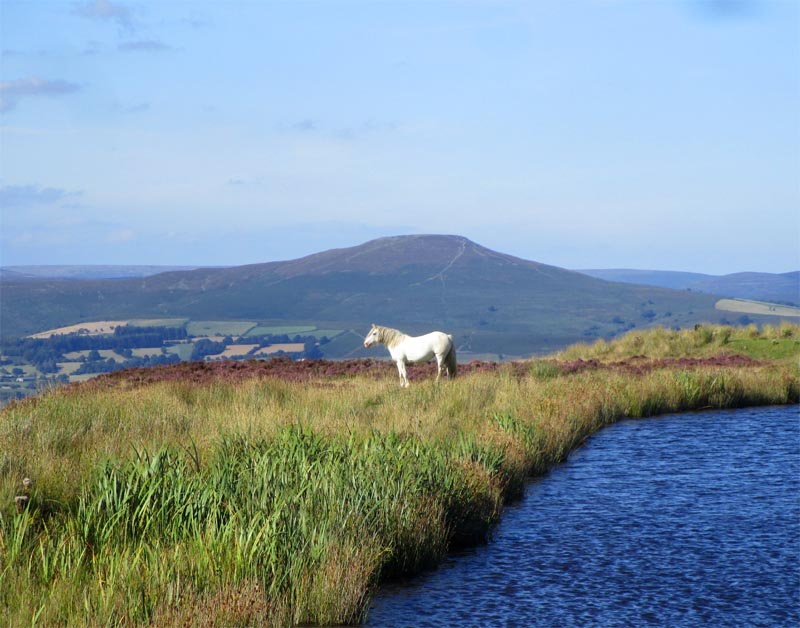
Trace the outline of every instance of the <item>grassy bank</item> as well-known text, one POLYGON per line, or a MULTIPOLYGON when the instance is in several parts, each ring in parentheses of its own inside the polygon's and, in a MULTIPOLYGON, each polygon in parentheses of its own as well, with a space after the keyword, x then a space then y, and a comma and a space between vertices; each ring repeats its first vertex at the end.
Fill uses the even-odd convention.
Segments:
MULTIPOLYGON (((589 369, 568 373, 555 361, 535 361, 525 366, 471 374, 438 386, 427 380, 399 390, 394 373, 386 378, 351 376, 302 383, 270 379, 195 384, 173 381, 54 391, 36 400, 7 408, 0 415, 0 621, 4 625, 226 626, 353 623, 362 619, 372 590, 383 579, 435 566, 449 546, 485 540, 507 500, 521 494, 525 479, 561 461, 592 432, 618 419, 694 409, 796 403, 800 397, 796 348, 792 356, 744 366, 660 364, 633 372, 615 368, 589 369), (27 497, 27 506, 17 513, 16 496, 27 497)), ((583 349, 564 359, 592 359, 592 350, 612 355, 615 361, 644 353, 647 343, 660 344, 659 338, 644 335, 583 349)), ((705 356, 723 349, 740 331, 731 329, 727 343, 706 342, 698 329, 695 348, 705 356)), ((799 339, 796 326, 774 343, 769 339, 768 349, 799 339)))
POLYGON ((610 342, 600 340, 590 344, 575 344, 558 353, 557 357, 562 360, 579 359, 595 359, 606 360, 623 359, 638 355, 654 358, 706 357, 723 353, 731 355, 742 355, 761 360, 797 362, 800 351, 800 326, 785 321, 778 325, 766 325, 759 329, 756 325, 737 327, 718 325, 697 325, 693 329, 675 330, 657 328, 643 332, 633 331, 610 342))

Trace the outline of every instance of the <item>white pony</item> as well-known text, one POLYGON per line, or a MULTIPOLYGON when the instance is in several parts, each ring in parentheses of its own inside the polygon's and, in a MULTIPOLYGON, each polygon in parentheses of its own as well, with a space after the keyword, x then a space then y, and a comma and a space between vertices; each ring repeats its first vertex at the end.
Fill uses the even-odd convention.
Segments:
POLYGON ((456 351, 452 335, 437 331, 416 337, 409 336, 398 330, 373 324, 370 331, 364 341, 364 346, 369 347, 376 342, 384 344, 388 349, 392 358, 396 362, 402 386, 409 387, 406 369, 406 363, 425 362, 436 356, 438 370, 436 380, 438 381, 444 368, 449 378, 455 377, 457 373, 456 351))

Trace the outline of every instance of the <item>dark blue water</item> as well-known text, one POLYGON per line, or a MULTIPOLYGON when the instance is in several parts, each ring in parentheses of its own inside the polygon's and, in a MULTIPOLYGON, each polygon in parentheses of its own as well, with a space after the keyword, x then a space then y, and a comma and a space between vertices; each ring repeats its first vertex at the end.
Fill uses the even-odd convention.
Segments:
POLYGON ((565 463, 530 485, 523 500, 507 508, 490 544, 449 558, 441 568, 407 583, 385 586, 373 600, 366 626, 688 626, 800 626, 800 407, 788 406, 676 415, 617 423, 595 435, 565 463))

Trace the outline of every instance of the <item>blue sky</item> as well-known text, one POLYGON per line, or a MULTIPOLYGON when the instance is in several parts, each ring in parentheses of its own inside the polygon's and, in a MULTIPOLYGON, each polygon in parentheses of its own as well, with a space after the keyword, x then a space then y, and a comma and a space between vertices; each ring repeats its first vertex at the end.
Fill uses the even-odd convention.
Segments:
POLYGON ((2 208, 0 264, 242 264, 293 258, 329 248, 351 246, 376 237, 412 233, 454 233, 499 251, 568 268, 645 268, 721 274, 746 270, 783 272, 800 268, 800 2, 744 0, 390 1, 254 2, 0 1, 0 201, 2 208))

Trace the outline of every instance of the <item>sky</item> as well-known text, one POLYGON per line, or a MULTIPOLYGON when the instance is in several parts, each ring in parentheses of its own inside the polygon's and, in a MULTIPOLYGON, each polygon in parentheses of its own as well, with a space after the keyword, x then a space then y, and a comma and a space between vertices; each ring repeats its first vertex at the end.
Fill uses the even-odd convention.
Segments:
POLYGON ((0 265, 69 264, 236 265, 296 258, 326 249, 353 246, 381 236, 428 233, 458 234, 498 251, 565 268, 638 268, 723 274, 744 271, 783 272, 800 269, 800 0, 672 0, 250 1, 180 2, 0 0, 0 265))

